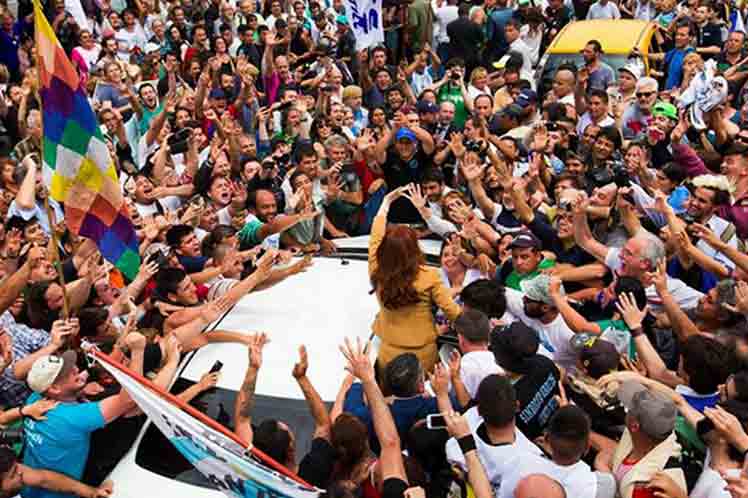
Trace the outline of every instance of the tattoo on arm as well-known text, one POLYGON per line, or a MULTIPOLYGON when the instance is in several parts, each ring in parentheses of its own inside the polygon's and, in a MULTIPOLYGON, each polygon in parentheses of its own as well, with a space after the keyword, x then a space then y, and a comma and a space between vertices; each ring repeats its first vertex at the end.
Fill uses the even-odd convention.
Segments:
POLYGON ((257 376, 257 371, 251 369, 248 373, 241 388, 239 395, 241 399, 240 400, 239 416, 243 418, 250 418, 254 403, 255 397, 255 391, 257 376))

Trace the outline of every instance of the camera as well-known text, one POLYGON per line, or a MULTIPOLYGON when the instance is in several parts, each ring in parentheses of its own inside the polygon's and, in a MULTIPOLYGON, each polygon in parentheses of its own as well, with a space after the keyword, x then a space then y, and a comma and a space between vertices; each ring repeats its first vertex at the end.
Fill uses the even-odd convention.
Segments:
POLYGON ((623 161, 619 160, 612 160, 608 162, 609 169, 611 170, 614 182, 618 188, 625 187, 629 187, 630 183, 629 174, 623 161))
POLYGON ((686 225, 690 225, 694 223, 699 222, 698 221, 695 216, 686 211, 683 212, 678 214, 677 213, 677 217, 681 219, 686 225))
POLYGON ((167 143, 171 154, 177 154, 186 152, 188 148, 188 142, 191 132, 191 128, 182 128, 175 133, 168 139, 167 143))
POLYGON ((461 77, 458 71, 454 69, 452 69, 450 73, 450 79, 454 81, 458 81, 461 77))
POLYGON ((0 445, 8 446, 12 446, 23 443, 24 438, 23 431, 22 427, 14 427, 0 430, 0 445))

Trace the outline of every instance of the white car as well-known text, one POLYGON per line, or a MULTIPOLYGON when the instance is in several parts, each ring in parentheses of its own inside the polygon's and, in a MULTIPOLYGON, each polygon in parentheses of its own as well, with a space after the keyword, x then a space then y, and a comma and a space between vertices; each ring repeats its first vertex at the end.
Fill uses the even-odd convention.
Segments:
MULTIPOLYGON (((307 404, 291 372, 297 358, 300 344, 306 345, 309 359, 308 376, 325 402, 333 402, 345 375, 343 358, 338 348, 346 337, 368 339, 371 335, 371 325, 378 310, 377 298, 372 294, 366 258, 367 237, 352 242, 335 257, 315 258, 314 265, 304 273, 291 277, 268 289, 249 294, 210 328, 216 329, 267 333, 271 340, 263 351, 263 364, 258 376, 255 405, 251 416, 255 423, 271 418, 282 420, 295 431, 298 458, 302 458, 310 447, 313 423, 307 404)), ((196 471, 161 434, 153 424, 147 422, 132 447, 109 476, 115 484, 113 497, 118 498, 140 498, 148 496, 191 498, 225 497, 196 471)), ((181 367, 171 392, 180 392, 194 383, 220 359, 223 365, 217 388, 207 391, 193 401, 194 405, 225 426, 232 428, 235 399, 243 381, 247 366, 247 349, 243 344, 210 344, 188 356, 181 367)), ((423 248, 430 258, 438 257, 439 242, 431 241, 423 248)))

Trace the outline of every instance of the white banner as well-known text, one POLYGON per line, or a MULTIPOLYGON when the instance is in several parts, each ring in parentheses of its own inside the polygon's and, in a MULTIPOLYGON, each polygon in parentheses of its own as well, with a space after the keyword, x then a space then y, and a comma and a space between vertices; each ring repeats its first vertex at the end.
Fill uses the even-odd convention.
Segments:
POLYGON ((99 362, 127 391, 139 407, 188 461, 221 491, 230 497, 248 498, 252 497, 275 498, 304 498, 319 497, 319 492, 314 488, 306 487, 252 459, 244 457, 244 449, 236 442, 205 424, 157 394, 148 389, 127 374, 101 360, 99 362))
POLYGON ((353 31, 356 41, 356 50, 362 50, 374 45, 379 44, 384 42, 383 18, 382 13, 382 0, 343 0, 350 29, 353 31))

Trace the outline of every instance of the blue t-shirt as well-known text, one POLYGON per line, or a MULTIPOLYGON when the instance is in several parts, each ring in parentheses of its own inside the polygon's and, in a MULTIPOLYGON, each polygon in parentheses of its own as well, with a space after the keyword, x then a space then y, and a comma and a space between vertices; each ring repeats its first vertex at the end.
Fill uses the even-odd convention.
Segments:
POLYGON ((683 73, 683 60, 686 55, 694 51, 693 47, 688 47, 684 49, 680 49, 674 48, 667 52, 665 56, 665 62, 667 69, 666 90, 670 90, 679 86, 681 82, 683 73))
MULTIPOLYGON (((28 418, 24 418, 24 431, 26 446, 23 463, 32 468, 56 471, 76 480, 81 479, 89 452, 91 433, 105 426, 106 422, 100 408, 100 403, 88 402, 84 403, 64 402, 46 413, 46 420, 38 421, 28 418)), ((74 495, 57 493, 41 488, 24 487, 21 492, 22 498, 74 498, 74 495)), ((34 392, 27 401, 27 405, 39 400, 41 396, 34 392)))

